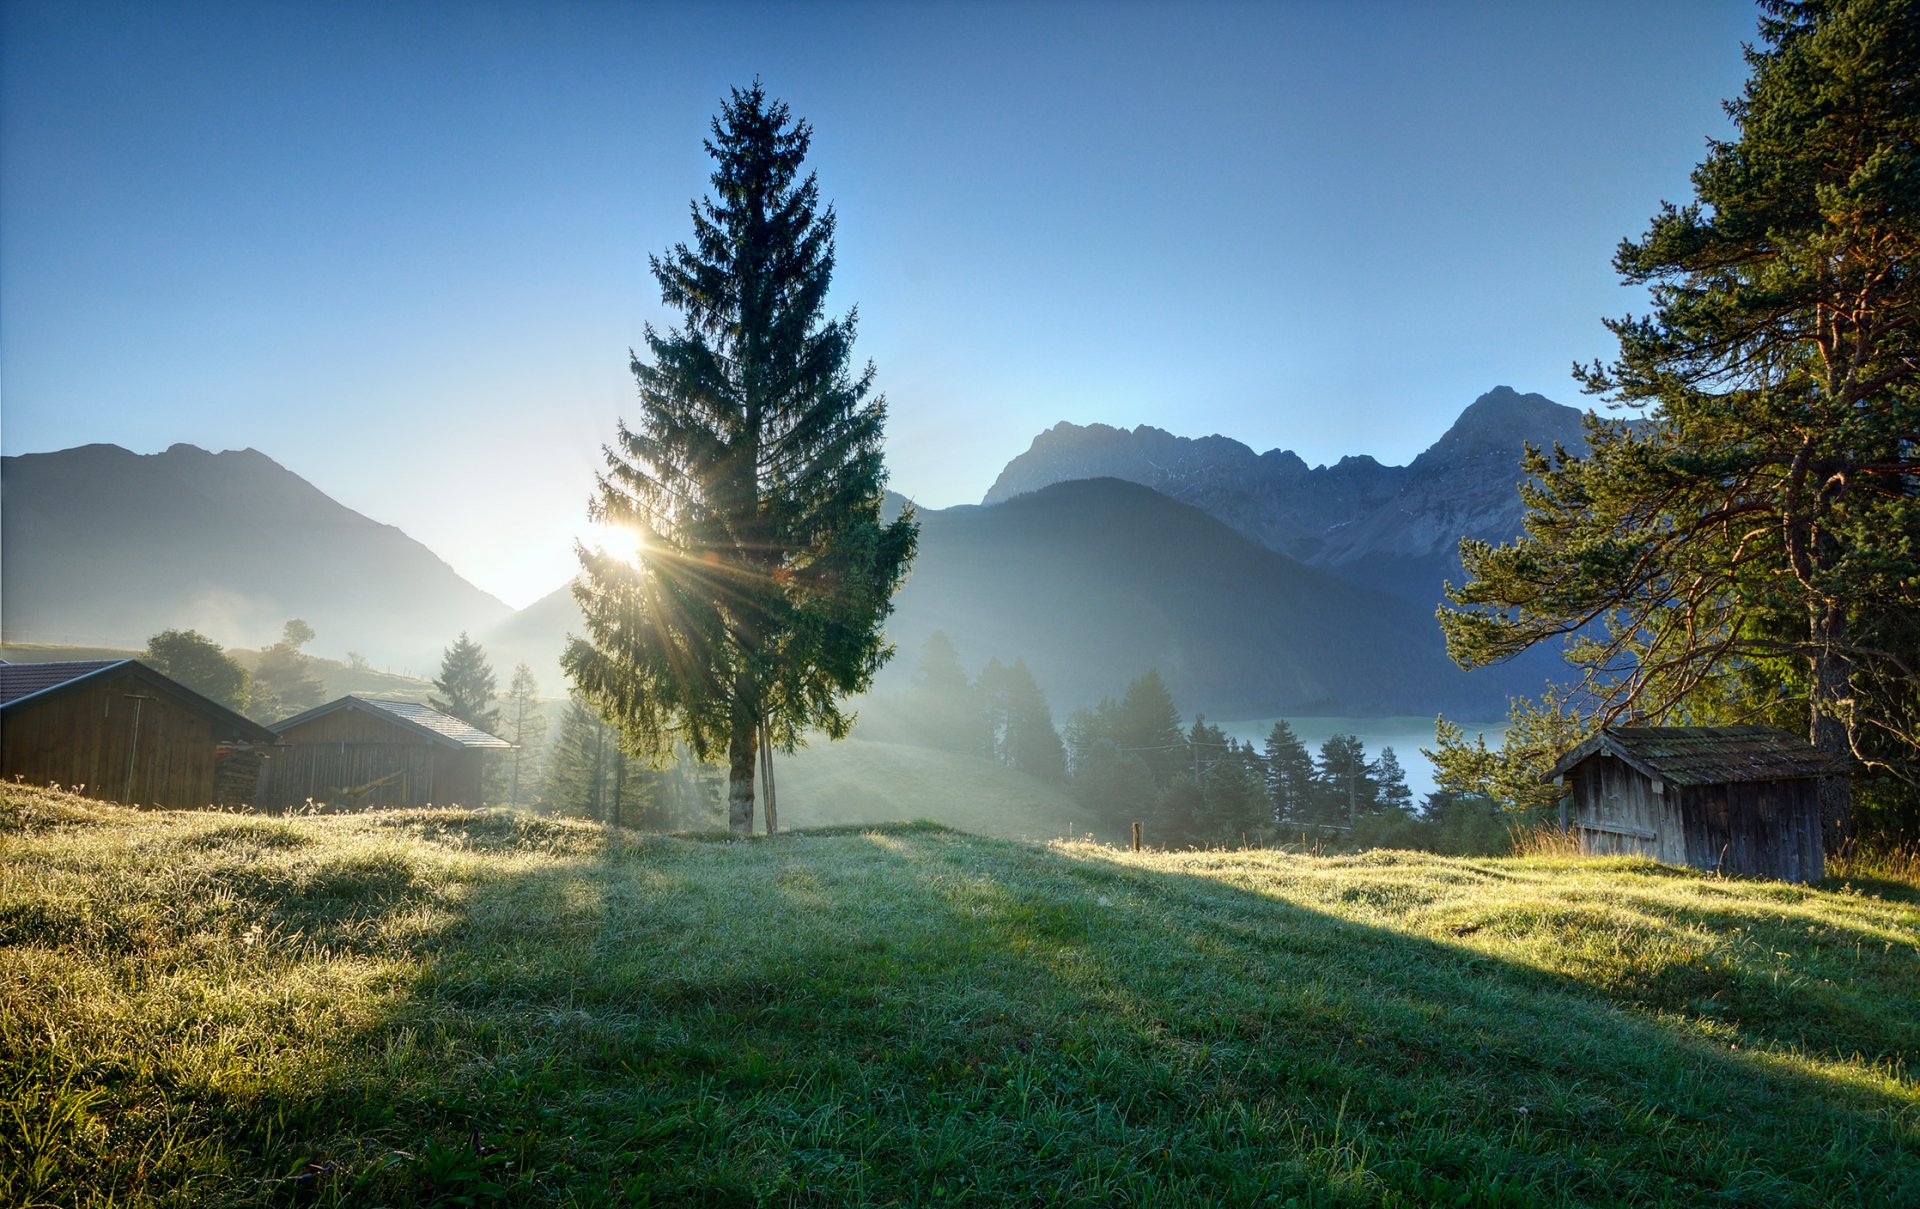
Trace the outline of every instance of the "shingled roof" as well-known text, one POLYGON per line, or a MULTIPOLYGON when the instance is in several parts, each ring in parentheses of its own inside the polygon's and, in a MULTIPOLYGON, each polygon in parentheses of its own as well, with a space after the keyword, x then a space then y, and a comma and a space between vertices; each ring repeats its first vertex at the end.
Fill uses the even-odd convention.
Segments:
POLYGON ((225 737, 270 744, 276 736, 269 729, 134 659, 62 661, 35 663, 0 663, 0 710, 39 707, 35 703, 98 677, 130 676, 186 706, 211 716, 225 733, 225 737))
POLYGON ((1722 726, 1714 727, 1608 727, 1562 756, 1547 776, 1560 777, 1576 765, 1598 753, 1615 756, 1642 773, 1677 786, 1794 779, 1826 775, 1834 771, 1832 762, 1804 739, 1777 728, 1761 726, 1722 726))
POLYGON ((288 729, 344 708, 360 708, 375 712, 400 725, 444 746, 466 749, 511 749, 514 744, 472 726, 457 718, 419 703, 347 696, 275 724, 273 729, 284 735, 288 729))
POLYGON ((38 663, 0 663, 0 705, 6 705, 52 688, 64 685, 130 661, 124 660, 90 660, 86 661, 61 661, 38 663))

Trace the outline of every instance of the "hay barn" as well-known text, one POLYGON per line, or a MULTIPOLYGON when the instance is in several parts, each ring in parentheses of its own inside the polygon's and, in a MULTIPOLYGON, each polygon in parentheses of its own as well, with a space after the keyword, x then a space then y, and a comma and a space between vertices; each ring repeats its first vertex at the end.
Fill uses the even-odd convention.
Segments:
POLYGON ((491 752, 511 749, 513 744, 478 729, 457 718, 421 704, 347 696, 276 724, 280 744, 264 778, 259 804, 280 810, 309 802, 347 809, 452 805, 481 806, 485 763, 491 752))
POLYGON ((107 801, 181 809, 249 802, 261 764, 262 749, 275 742, 275 733, 133 659, 0 664, 0 775, 36 786, 55 784, 107 801))
POLYGON ((1598 854, 1630 854, 1705 869, 1806 883, 1824 876, 1824 865, 1818 787, 1822 777, 1835 773, 1829 760, 1804 740, 1775 728, 1755 726, 1714 727, 1609 727, 1564 755, 1549 773, 1567 788, 1568 824, 1578 833, 1583 851, 1598 854))

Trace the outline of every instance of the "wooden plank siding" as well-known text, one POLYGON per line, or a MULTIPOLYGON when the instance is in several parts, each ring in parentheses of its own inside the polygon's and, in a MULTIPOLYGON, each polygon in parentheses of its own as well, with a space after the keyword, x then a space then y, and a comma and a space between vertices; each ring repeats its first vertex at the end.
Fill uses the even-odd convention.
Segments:
POLYGON ((1685 863, 1728 873, 1776 877, 1800 883, 1825 876, 1816 780, 1808 780, 1740 782, 1689 787, 1678 792, 1686 840, 1685 863))
POLYGON ((1825 876, 1816 778, 1722 782, 1676 786, 1646 775, 1623 760, 1602 751, 1585 759, 1566 772, 1573 824, 1583 851, 1597 855, 1633 855, 1720 872, 1806 882, 1825 876))
POLYGON ((0 772, 33 785, 58 784, 108 801, 173 808, 199 808, 215 803, 216 747, 225 738, 212 718, 162 695, 133 675, 109 675, 10 709, 0 730, 0 772))
POLYGON ((364 709, 346 707, 281 731, 282 746, 274 748, 263 781, 260 804, 273 809, 295 808, 309 802, 349 809, 482 804, 483 751, 449 749, 364 709))
POLYGON ((1583 850, 1597 854, 1640 855, 1671 863, 1684 863, 1686 852, 1677 806, 1666 793, 1656 792, 1657 785, 1617 758, 1599 755, 1581 765, 1573 775, 1574 825, 1580 830, 1583 850))

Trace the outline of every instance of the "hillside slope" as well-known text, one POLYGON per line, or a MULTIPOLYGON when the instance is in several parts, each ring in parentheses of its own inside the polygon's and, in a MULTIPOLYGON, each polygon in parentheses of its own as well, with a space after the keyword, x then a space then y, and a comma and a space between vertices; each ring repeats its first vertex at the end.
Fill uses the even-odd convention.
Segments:
POLYGON ((880 824, 908 818, 931 821, 975 834, 1005 838, 1041 840, 1084 836, 1104 829, 1105 823, 1057 786, 988 760, 916 746, 854 737, 836 742, 817 742, 791 755, 778 755, 775 760, 780 821, 784 828, 880 824))
POLYGON ((356 649, 378 662, 429 668, 460 630, 480 631, 510 616, 509 607, 469 583, 418 541, 347 508, 257 450, 213 452, 178 443, 162 453, 142 456, 111 444, 8 457, 0 465, 0 550, 4 555, 4 624, 7 641, 138 645, 161 628, 196 628, 226 645, 259 646, 273 642, 288 617, 304 617, 319 633, 315 649, 338 655, 356 649))
POLYGON ((1731 881, 1636 862, 1463 861, 1389 853, 1337 860, 1254 852, 1139 856, 1087 845, 1034 846, 909 826, 738 842, 631 835, 495 812, 423 811, 288 819, 134 812, 0 785, 0 1200, 7 1203, 756 1204, 1896 1205, 1920 1200, 1920 1094, 1909 1061, 1920 1040, 1920 906, 1853 889, 1731 881))

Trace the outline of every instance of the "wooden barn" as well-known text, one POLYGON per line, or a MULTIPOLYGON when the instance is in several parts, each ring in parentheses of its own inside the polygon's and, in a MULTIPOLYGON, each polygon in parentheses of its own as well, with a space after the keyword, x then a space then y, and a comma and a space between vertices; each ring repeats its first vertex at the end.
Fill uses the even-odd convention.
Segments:
POLYGON ((350 809, 444 805, 481 806, 485 762, 494 751, 511 749, 513 744, 422 704, 347 696, 275 725, 281 744, 269 766, 259 796, 259 805, 276 809, 300 806, 308 801, 350 809))
POLYGON ((135 660, 84 661, 0 664, 0 776, 38 786, 53 784, 114 802, 184 809, 249 802, 261 762, 261 750, 275 741, 275 733, 135 660))
POLYGON ((1833 769, 1828 759, 1804 740, 1775 728, 1756 726, 1713 727, 1609 727, 1564 755, 1549 773, 1568 789, 1569 823, 1578 833, 1583 851, 1599 854, 1632 854, 1705 869, 1806 883, 1825 875, 1817 786, 1833 769))

